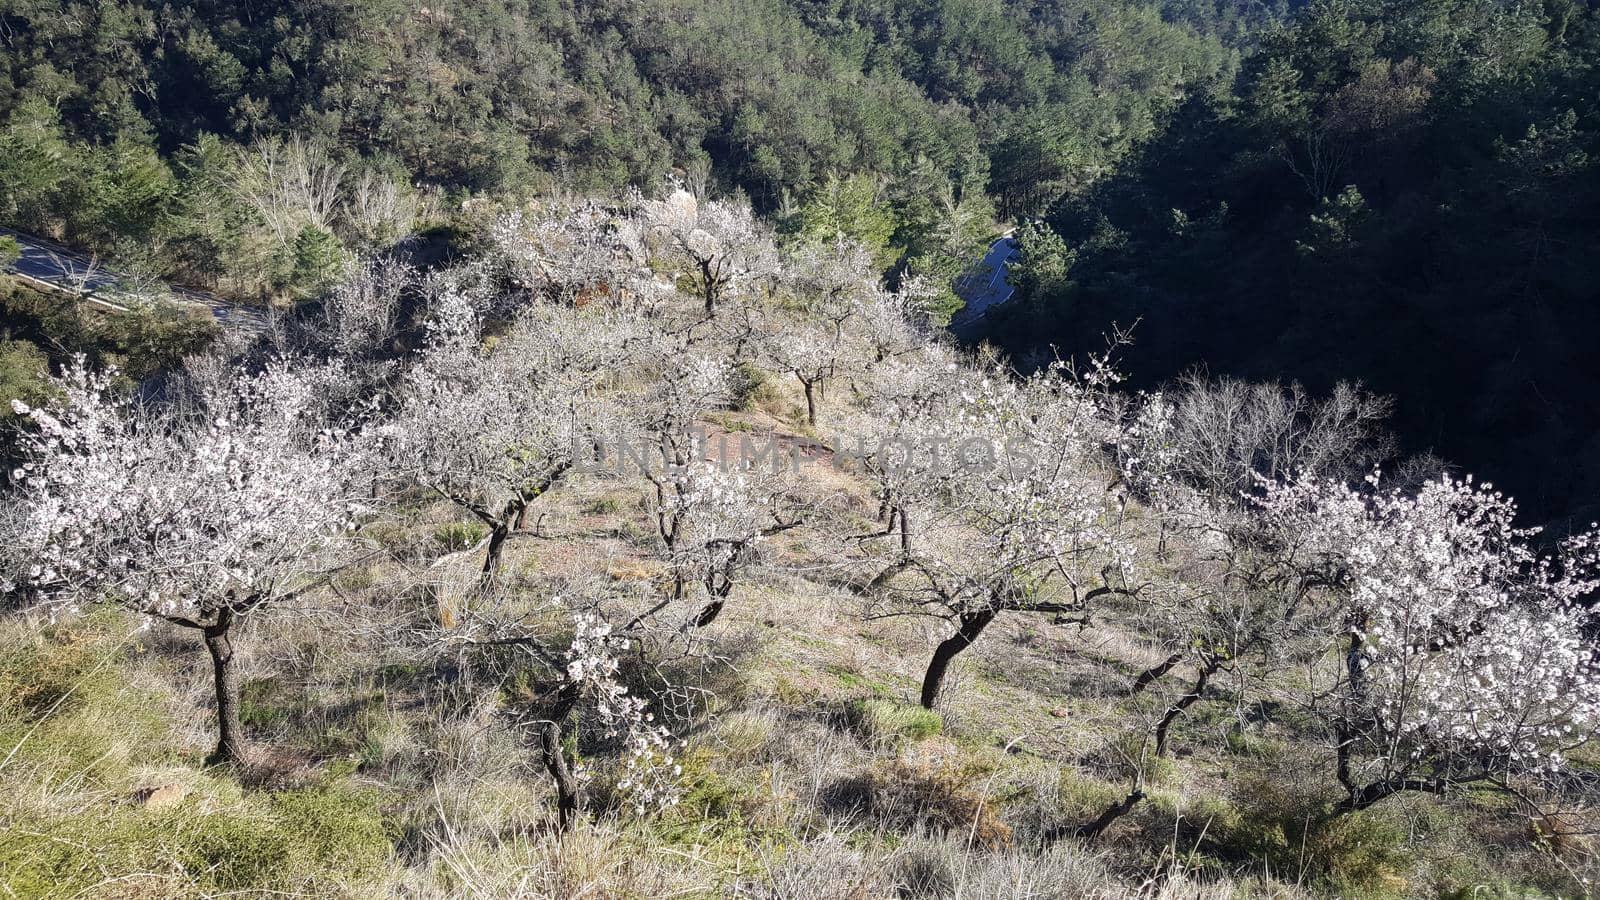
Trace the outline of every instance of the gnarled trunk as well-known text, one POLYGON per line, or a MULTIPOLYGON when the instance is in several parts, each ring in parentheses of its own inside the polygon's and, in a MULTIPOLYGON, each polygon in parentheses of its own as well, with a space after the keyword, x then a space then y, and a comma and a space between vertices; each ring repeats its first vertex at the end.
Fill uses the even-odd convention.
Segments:
POLYGON ((505 546, 514 532, 520 529, 530 507, 528 503, 519 497, 508 501, 492 525, 479 581, 479 588, 485 590, 490 587, 502 564, 505 546))
POLYGON ((486 587, 491 581, 500 568, 505 544, 512 530, 509 521, 502 520, 494 525, 491 529, 480 577, 480 585, 486 587))
POLYGON ((1128 813, 1144 799, 1145 795, 1141 788, 1136 787, 1125 798, 1110 805, 1093 821, 1076 829, 1076 836, 1087 843, 1095 840, 1114 822, 1128 813))
POLYGON ((1137 676, 1130 692, 1133 695, 1137 695, 1164 676, 1181 661, 1187 655, 1187 651, 1180 651, 1171 655, 1160 663, 1143 671, 1137 676))
POLYGON ((214 763, 241 763, 245 757, 245 743, 239 713, 240 697, 234 664, 234 650, 231 643, 231 630, 234 620, 234 612, 225 608, 219 612, 215 623, 201 627, 203 640, 211 659, 218 721, 218 743, 210 759, 214 763))
POLYGON ((921 690, 921 705, 927 709, 932 709, 937 700, 950 663, 956 655, 971 646, 996 616, 997 610, 986 609, 964 614, 959 618, 957 632, 937 646, 925 674, 921 690))
POLYGON ((716 316, 716 303, 719 291, 718 279, 714 271, 711 259, 707 258, 696 259, 697 264, 701 271, 701 282, 704 304, 704 314, 709 318, 716 316))
POLYGON ((719 581, 714 572, 706 581, 706 588, 711 600, 700 609, 689 628, 701 628, 709 626, 718 618, 725 607, 734 585, 733 579, 724 573, 719 581))
MULTIPOLYGON (((1369 784, 1353 792, 1333 808, 1336 816, 1365 809, 1395 794, 1408 791, 1442 794, 1451 782, 1444 779, 1417 779, 1395 778, 1369 784)), ((1468 781, 1479 780, 1469 777, 1468 781)))
POLYGON ((586 793, 567 756, 564 745, 564 725, 576 704, 576 691, 570 687, 564 689, 550 720, 541 724, 540 739, 542 760, 557 789, 558 832, 566 832, 575 825, 586 804, 586 793))
POLYGON ((694 619, 691 628, 703 628, 712 624, 720 615, 726 604, 725 598, 720 597, 704 605, 694 619))
POLYGON ((1155 731, 1155 754, 1158 758, 1166 755, 1169 729, 1175 720, 1190 706, 1202 698, 1210 678, 1221 666, 1223 658, 1206 656, 1195 682, 1190 691, 1179 698, 1166 710, 1155 731))

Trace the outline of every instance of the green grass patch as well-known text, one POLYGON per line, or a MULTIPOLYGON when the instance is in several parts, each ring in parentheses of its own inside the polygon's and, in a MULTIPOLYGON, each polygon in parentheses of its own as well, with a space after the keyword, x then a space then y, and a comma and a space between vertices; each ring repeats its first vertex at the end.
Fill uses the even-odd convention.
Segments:
POLYGON ((452 552, 466 549, 474 545, 487 534, 487 526, 479 522, 451 522, 437 526, 434 530, 434 540, 446 550, 452 552))
POLYGON ((836 664, 831 664, 825 669, 828 673, 834 675, 839 681, 842 687, 852 691, 869 691, 874 697, 885 698, 892 696, 894 690, 887 683, 864 676, 836 664))
POLYGON ((590 515, 614 515, 622 509, 622 503, 618 498, 611 496, 603 496, 591 500, 583 506, 583 513, 590 515))
POLYGON ((184 893, 281 890, 338 893, 334 887, 373 878, 385 869, 393 848, 373 792, 320 787, 313 790, 246 796, 215 811, 192 799, 163 811, 148 811, 134 804, 98 804, 71 815, 25 813, 11 817, 8 840, 0 841, 0 881, 19 897, 66 897, 90 893, 108 881, 137 873, 163 873, 153 877, 184 893))
POLYGON ((943 733, 944 723, 939 714, 916 705, 876 698, 851 700, 846 706, 846 715, 851 725, 869 739, 882 742, 919 741, 943 733))
POLYGON ((170 756, 174 750, 166 732, 162 698, 128 681, 118 663, 138 648, 129 639, 132 626, 124 617, 109 610, 53 627, 41 634, 9 636, 0 647, 0 758, 13 755, 12 766, 37 764, 59 777, 85 779, 90 786, 115 782, 133 761, 149 762, 170 756))
MULTIPOLYGON (((231 891, 283 891, 328 896, 386 871, 393 847, 375 793, 332 781, 307 789, 266 794, 245 793, 232 779, 182 766, 164 715, 165 698, 128 677, 127 662, 138 649, 127 637, 132 626, 126 618, 109 612, 33 634, 10 632, 0 642, 0 759, 16 750, 0 777, 0 882, 12 896, 189 896, 231 891), (134 798, 140 789, 176 783, 186 794, 171 805, 147 808, 134 798), (152 768, 161 770, 160 781, 150 784, 152 768)), ((252 690, 259 700, 273 689, 259 682, 252 690)))

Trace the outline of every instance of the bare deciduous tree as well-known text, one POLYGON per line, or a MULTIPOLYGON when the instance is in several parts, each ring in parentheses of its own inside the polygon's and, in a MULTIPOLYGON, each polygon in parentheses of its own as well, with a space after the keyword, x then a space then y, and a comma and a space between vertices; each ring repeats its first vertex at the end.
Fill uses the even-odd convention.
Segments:
POLYGON ((234 179, 230 186, 237 199, 254 212, 266 226, 278 247, 291 246, 304 226, 309 226, 332 233, 340 209, 345 171, 319 147, 297 136, 285 140, 274 138, 261 141, 250 148, 241 150, 234 179))
POLYGON ((1366 393, 1360 386, 1341 383, 1324 399, 1314 399, 1299 384, 1249 383, 1230 378, 1211 380, 1192 372, 1170 390, 1146 399, 1138 414, 1138 428, 1126 435, 1121 446, 1125 465, 1144 485, 1167 479, 1207 492, 1213 500, 1238 503, 1258 488, 1258 479, 1279 480, 1306 473, 1337 479, 1357 478, 1390 453, 1390 444, 1380 425, 1391 409, 1389 400, 1366 393))
POLYGON ((372 250, 383 250, 412 236, 422 211, 422 202, 412 188, 405 182, 368 169, 351 185, 348 198, 340 208, 340 215, 347 228, 360 243, 372 250))

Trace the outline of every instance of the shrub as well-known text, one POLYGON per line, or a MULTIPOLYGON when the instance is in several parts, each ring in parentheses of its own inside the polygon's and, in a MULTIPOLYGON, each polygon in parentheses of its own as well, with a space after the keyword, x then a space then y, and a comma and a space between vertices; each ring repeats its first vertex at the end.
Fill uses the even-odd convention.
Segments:
POLYGON ((292 864, 293 848, 291 835, 266 818, 222 814, 208 817, 190 834, 179 860, 185 871, 206 887, 222 890, 240 890, 263 887, 276 881, 292 864))
POLYGON ((1406 833, 1390 808, 1378 807, 1333 818, 1318 785, 1299 782, 1283 777, 1256 777, 1242 780, 1237 793, 1239 814, 1220 817, 1208 833, 1207 844, 1225 858, 1260 861, 1273 872, 1301 874, 1345 896, 1386 896, 1404 884, 1398 873, 1405 862, 1406 833))
POLYGON ((23 417, 14 412, 13 401, 21 401, 31 407, 43 406, 50 401, 55 390, 49 380, 49 360, 43 350, 29 341, 13 340, 0 340, 0 425, 19 426, 23 417))
POLYGON ((1318 825, 1314 822, 1308 845, 1310 859, 1330 886, 1343 896, 1377 896, 1383 893, 1398 893, 1406 884, 1398 872, 1407 859, 1403 849, 1407 834, 1398 821, 1377 809, 1371 809, 1318 825))
MULTIPOLYGON (((783 846, 793 839, 789 831, 773 822, 769 785, 754 785, 737 772, 728 775, 712 767, 712 755, 704 749, 694 749, 680 756, 681 771, 676 781, 682 791, 679 803, 644 820, 645 831, 656 841, 673 846, 693 848, 697 857, 734 868, 747 868, 759 853, 783 846)), ((614 795, 601 798, 612 810, 624 811, 629 807, 614 795)), ((601 786, 601 791, 609 794, 609 786, 601 786)))
MULTIPOLYGON (((5 840, 0 840, 0 883, 11 896, 37 898, 70 897, 87 893, 115 873, 155 871, 154 867, 142 865, 144 856, 158 845, 160 833, 126 808, 98 806, 72 817, 56 818, 17 810, 6 816, 5 840)), ((151 890, 152 895, 178 895, 178 891, 151 890)))
POLYGON ((1178 772, 1177 764, 1170 758, 1156 756, 1153 751, 1153 745, 1143 732, 1129 731, 1116 735, 1084 759, 1085 763, 1112 780, 1130 783, 1136 779, 1148 788, 1173 784, 1178 772))
POLYGON ((1057 802, 1064 824, 1068 825, 1081 824, 1092 820, 1113 803, 1123 799, 1127 791, 1111 784, 1069 769, 1061 769, 1057 783, 1057 802))
POLYGON ((751 411, 763 407, 771 407, 779 401, 779 394, 768 373, 750 361, 744 360, 737 364, 732 375, 731 396, 734 408, 743 411, 751 411))
POLYGON ((1225 746, 1229 753, 1238 756, 1263 757, 1277 752, 1281 749, 1270 739, 1239 728, 1231 728, 1225 734, 1225 746))
POLYGON ((953 896, 959 884, 965 861, 961 846, 939 841, 918 840, 907 843, 896 857, 893 871, 895 880, 900 888, 899 895, 908 900, 931 900, 953 896))
POLYGON ((31 722, 41 718, 74 692, 81 692, 80 697, 92 696, 97 689, 114 687, 120 679, 116 671, 105 665, 112 643, 109 628, 95 627, 96 623, 83 621, 52 628, 36 641, 21 635, 10 637, 0 649, 0 712, 31 722))
POLYGON ((333 235, 322 229, 307 225, 300 230, 288 252, 286 286, 296 299, 315 297, 332 284, 344 266, 346 258, 343 248, 333 235))

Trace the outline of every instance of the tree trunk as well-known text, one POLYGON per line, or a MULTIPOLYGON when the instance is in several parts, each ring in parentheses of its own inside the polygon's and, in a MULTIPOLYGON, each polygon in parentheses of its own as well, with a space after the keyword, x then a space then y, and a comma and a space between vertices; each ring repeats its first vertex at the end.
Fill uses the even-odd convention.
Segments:
POLYGON ((1167 710, 1156 728, 1155 735, 1156 740, 1155 755, 1159 758, 1166 756, 1168 733, 1171 725, 1187 708, 1202 698, 1210 677, 1221 667, 1221 657, 1205 657, 1203 665, 1191 690, 1176 700, 1167 710))
POLYGON ((808 425, 815 427, 816 423, 815 382, 801 379, 804 389, 807 407, 807 417, 808 425))
POLYGON ((716 316, 716 302, 718 290, 717 281, 713 273, 710 259, 701 259, 697 261, 702 274, 702 285, 704 304, 704 313, 708 318, 716 316))
POLYGON ((500 569, 504 546, 511 533, 511 522, 503 517, 492 529, 490 535, 479 583, 481 588, 487 588, 495 575, 500 569))
POLYGON ((725 598, 718 598, 708 603, 702 608, 693 621, 692 627, 697 629, 709 626, 717 619, 724 608, 726 603, 725 598))
POLYGON ((519 525, 529 505, 517 498, 507 501, 492 525, 479 582, 480 589, 487 589, 500 569, 505 545, 513 532, 519 525))
POLYGON ((242 763, 245 757, 245 742, 239 716, 240 695, 234 667, 234 652, 231 642, 230 632, 234 619, 233 611, 225 608, 219 612, 216 623, 202 628, 203 639, 212 661, 218 725, 218 744, 209 761, 216 763, 242 763))
POLYGON ((568 719, 576 702, 575 692, 570 688, 564 689, 550 720, 542 724, 540 731, 541 753, 543 762, 557 789, 558 817, 557 830, 563 834, 574 826, 586 803, 586 798, 582 784, 572 769, 563 746, 563 723, 568 719))
POLYGON ((1365 630, 1366 624, 1363 619, 1350 633, 1346 658, 1346 664, 1350 687, 1349 696, 1354 703, 1359 703, 1365 700, 1366 690, 1365 674, 1368 661, 1361 633, 1365 630))
POLYGON ((931 710, 936 702, 950 663, 956 655, 971 646, 996 616, 997 610, 984 609, 980 611, 964 614, 960 618, 956 634, 940 643, 935 650, 926 672, 921 689, 921 706, 931 710))
POLYGON ((1445 780, 1433 780, 1396 778, 1369 784, 1353 793, 1334 807, 1334 815, 1337 816, 1365 809, 1395 794, 1407 791, 1411 791, 1444 794, 1447 784, 1445 780))
POLYGON ((1174 654, 1155 666, 1145 670, 1138 675, 1130 692, 1133 696, 1140 693, 1169 672, 1187 655, 1187 651, 1181 651, 1174 654))
POLYGON ((1364 658, 1362 641, 1357 631, 1352 630, 1346 655, 1346 662, 1349 684, 1338 716, 1334 721, 1334 730, 1337 741, 1336 754, 1336 776, 1349 795, 1347 801, 1342 805, 1354 809, 1358 795, 1365 792, 1358 788, 1351 770, 1351 748, 1356 739, 1356 718, 1362 715, 1361 700, 1364 693, 1364 658))
POLYGON ((1136 787, 1125 798, 1110 805, 1093 821, 1076 829, 1076 836, 1086 842, 1092 842, 1102 834, 1115 821, 1128 813, 1144 799, 1145 795, 1141 788, 1136 787))
POLYGON ((720 583, 718 583, 718 574, 714 572, 706 578, 705 585, 710 601, 702 607, 693 620, 686 626, 685 630, 703 628, 713 623, 720 615, 724 608, 734 586, 733 579, 726 573, 722 574, 720 583))
POLYGON ((909 559, 911 555, 911 536, 908 512, 904 507, 899 507, 900 542, 903 558, 909 559))

